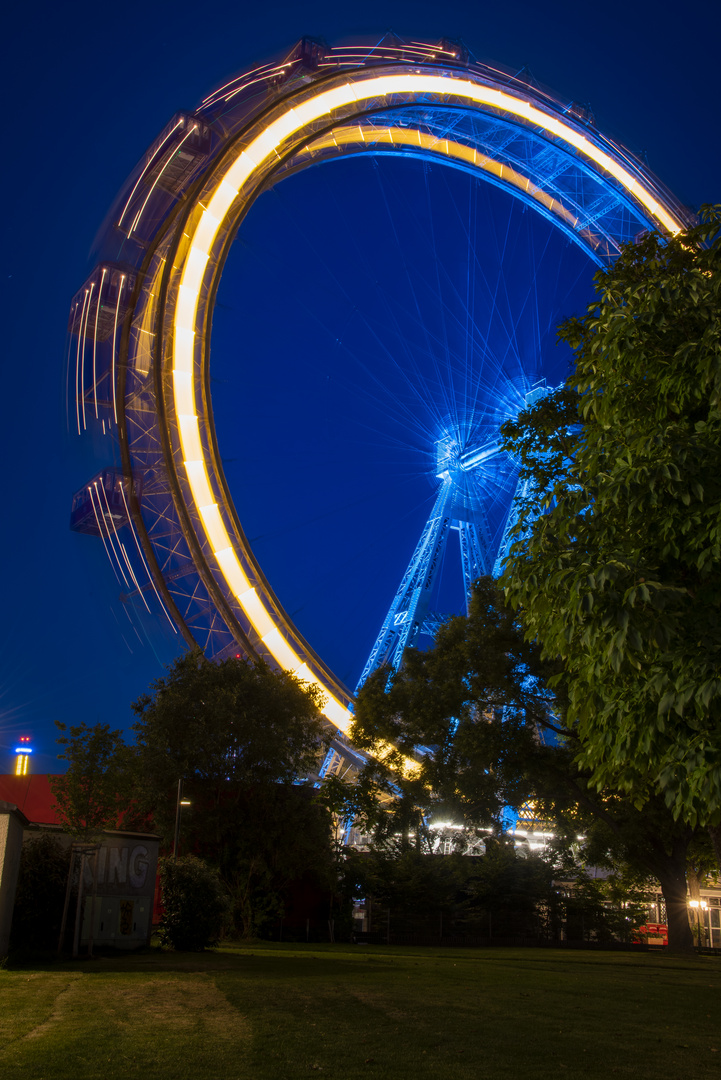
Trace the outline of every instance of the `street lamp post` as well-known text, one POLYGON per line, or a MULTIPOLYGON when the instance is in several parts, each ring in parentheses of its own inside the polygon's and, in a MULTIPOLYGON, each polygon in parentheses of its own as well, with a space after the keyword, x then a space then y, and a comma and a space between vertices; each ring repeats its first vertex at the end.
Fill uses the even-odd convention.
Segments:
POLYGON ((178 850, 181 812, 181 807, 191 805, 190 800, 182 798, 183 781, 181 777, 178 782, 174 838, 172 856, 174 861, 176 859, 178 850))
POLYGON ((700 914, 702 910, 705 912, 708 906, 707 901, 695 899, 689 899, 689 906, 695 910, 697 920, 698 942, 699 950, 701 947, 701 923, 700 914))

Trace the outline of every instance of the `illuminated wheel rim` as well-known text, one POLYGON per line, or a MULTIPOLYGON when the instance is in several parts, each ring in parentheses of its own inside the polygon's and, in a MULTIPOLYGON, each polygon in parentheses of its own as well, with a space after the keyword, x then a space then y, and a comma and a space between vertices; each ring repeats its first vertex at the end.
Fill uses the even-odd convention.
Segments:
MULTIPOLYGON (((350 67, 346 50, 332 50, 283 93, 241 113, 234 129, 205 161, 176 201, 163 196, 163 166, 141 173, 118 215, 126 251, 137 243, 135 287, 130 270, 119 283, 108 382, 112 387, 112 414, 106 418, 109 432, 116 417, 123 472, 134 480, 128 491, 128 508, 138 552, 162 608, 189 641, 198 640, 172 586, 183 574, 168 567, 167 548, 157 542, 160 499, 141 478, 162 472, 167 489, 162 513, 176 521, 200 589, 229 641, 209 652, 223 656, 233 649, 265 658, 323 689, 326 717, 344 733, 351 722, 351 694, 307 643, 282 608, 254 556, 233 506, 216 442, 209 391, 210 335, 214 299, 225 260, 239 225, 260 193, 281 177, 323 159, 356 152, 429 156, 473 173, 510 191, 550 219, 601 265, 614 257, 621 243, 643 227, 674 234, 688 222, 683 209, 639 163, 556 102, 520 84, 502 86, 495 70, 453 65, 450 53, 420 46, 412 57, 353 56, 350 67), (513 133, 529 149, 527 164, 474 143, 467 129, 475 120, 513 133), (568 171, 582 195, 573 197, 558 188, 556 159, 569 162, 568 171), (439 130, 439 117, 461 117, 460 133, 439 130), (127 287, 128 307, 117 331, 122 289, 127 287), (153 219, 153 199, 166 198, 153 219), (549 158, 545 174, 537 162, 549 158), (584 198, 590 212, 578 213, 584 198)), ((102 264, 75 303, 71 318, 78 340, 75 380, 81 391, 84 430, 90 381, 98 420, 98 319, 103 288, 120 273, 119 264, 102 264), (84 373, 94 320, 91 379, 84 373)), ((243 97, 243 79, 207 99, 197 114, 181 118, 168 136, 173 167, 207 124, 227 122, 231 100, 243 97)), ((281 67, 261 75, 270 87, 281 67)), ((167 160, 156 150, 156 163, 167 160)))

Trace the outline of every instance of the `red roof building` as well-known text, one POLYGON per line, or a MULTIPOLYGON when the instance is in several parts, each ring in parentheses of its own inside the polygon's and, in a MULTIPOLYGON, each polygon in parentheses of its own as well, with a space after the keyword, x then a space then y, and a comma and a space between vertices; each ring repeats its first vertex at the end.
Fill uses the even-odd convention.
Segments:
POLYGON ((59 825, 60 821, 54 808, 55 798, 50 788, 50 777, 46 774, 35 774, 23 775, 1 774, 0 779, 0 800, 17 806, 30 822, 43 825, 59 825))

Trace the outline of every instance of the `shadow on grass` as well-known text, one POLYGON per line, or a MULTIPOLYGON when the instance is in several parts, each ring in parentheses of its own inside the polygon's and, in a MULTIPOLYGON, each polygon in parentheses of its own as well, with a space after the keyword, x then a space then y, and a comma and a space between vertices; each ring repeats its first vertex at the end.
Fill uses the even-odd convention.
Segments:
POLYGON ((650 975, 673 971, 698 972, 704 968, 712 975, 721 974, 721 957, 667 952, 636 954, 513 948, 457 948, 311 943, 286 943, 238 940, 225 942, 215 948, 194 952, 175 951, 156 945, 136 950, 96 949, 93 957, 59 958, 54 954, 15 951, 0 965, 7 971, 81 971, 85 974, 141 971, 210 973, 225 971, 248 971, 250 967, 267 965, 279 975, 281 967, 291 969, 299 976, 326 973, 331 962, 333 975, 358 969, 358 965, 394 966, 400 963, 425 963, 461 965, 519 966, 533 970, 575 971, 608 969, 643 970, 650 975))

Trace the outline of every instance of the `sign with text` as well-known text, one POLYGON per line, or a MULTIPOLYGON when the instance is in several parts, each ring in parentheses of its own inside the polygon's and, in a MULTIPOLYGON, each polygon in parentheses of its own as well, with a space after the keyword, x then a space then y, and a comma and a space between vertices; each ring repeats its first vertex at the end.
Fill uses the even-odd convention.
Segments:
MULTIPOLYGON (((121 837, 109 837, 104 839, 98 853, 97 869, 98 873, 97 888, 98 894, 104 896, 143 896, 152 897, 154 892, 158 849, 158 840, 121 837)), ((93 883, 93 855, 85 859, 84 880, 84 887, 91 890, 93 883)))

